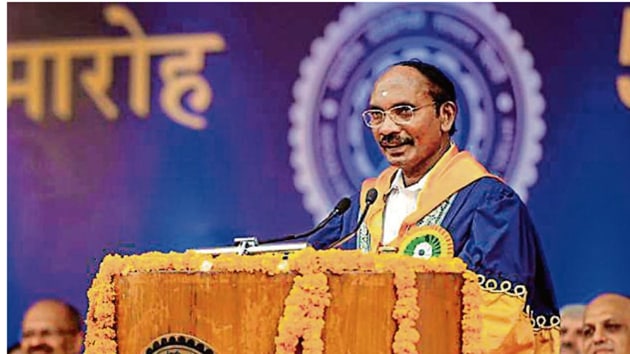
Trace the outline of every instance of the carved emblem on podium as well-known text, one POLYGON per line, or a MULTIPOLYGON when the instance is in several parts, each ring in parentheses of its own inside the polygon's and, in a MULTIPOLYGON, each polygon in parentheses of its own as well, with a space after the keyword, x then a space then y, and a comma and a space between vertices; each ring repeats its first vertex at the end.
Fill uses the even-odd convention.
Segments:
POLYGON ((190 335, 176 333, 172 333, 157 338, 144 350, 143 354, 215 354, 216 352, 206 343, 200 339, 190 335))

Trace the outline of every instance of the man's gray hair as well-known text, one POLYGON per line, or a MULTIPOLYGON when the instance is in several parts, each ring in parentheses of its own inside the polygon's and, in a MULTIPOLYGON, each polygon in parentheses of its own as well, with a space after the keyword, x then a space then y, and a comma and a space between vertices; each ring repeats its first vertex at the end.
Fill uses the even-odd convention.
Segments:
POLYGON ((578 318, 582 318, 583 315, 586 307, 584 304, 567 304, 560 309, 560 314, 561 318, 566 317, 578 318))

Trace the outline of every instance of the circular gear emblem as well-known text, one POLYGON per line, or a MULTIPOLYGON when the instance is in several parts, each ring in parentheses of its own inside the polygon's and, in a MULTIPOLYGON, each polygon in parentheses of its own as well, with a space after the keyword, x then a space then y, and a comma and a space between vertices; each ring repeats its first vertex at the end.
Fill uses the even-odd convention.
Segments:
POLYGON ((459 109, 456 121, 457 132, 453 137, 458 146, 469 151, 492 172, 500 176, 526 201, 528 189, 537 181, 536 163, 542 158, 541 140, 545 132, 545 124, 542 118, 545 102, 541 93, 541 78, 533 66, 533 57, 524 47, 521 35, 513 29, 507 16, 497 11, 491 3, 360 3, 343 8, 337 21, 327 25, 324 36, 313 40, 310 54, 300 64, 300 76, 294 85, 294 102, 289 113, 291 124, 288 138, 296 188, 303 194, 303 204, 316 221, 320 220, 339 199, 357 192, 363 179, 378 175, 388 164, 380 152, 368 128, 363 126, 360 116, 367 105, 374 81, 390 65, 399 61, 414 58, 436 65, 455 83, 459 109))
POLYGON ((146 348, 143 354, 213 354, 217 353, 210 347, 211 346, 200 339, 193 336, 179 333, 172 333, 170 334, 164 335, 157 338, 146 348))

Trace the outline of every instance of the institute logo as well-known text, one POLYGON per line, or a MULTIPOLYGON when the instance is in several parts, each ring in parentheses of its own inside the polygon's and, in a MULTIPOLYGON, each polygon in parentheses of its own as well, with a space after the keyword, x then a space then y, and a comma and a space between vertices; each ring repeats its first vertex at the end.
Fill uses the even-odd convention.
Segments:
POLYGON ((358 191, 362 180, 378 175, 388 164, 380 152, 368 128, 363 125, 360 116, 368 103, 373 83, 388 66, 396 62, 416 58, 438 66, 455 83, 459 109, 454 139, 458 146, 469 151, 492 172, 502 177, 526 201, 528 190, 537 180, 536 164, 542 157, 541 140, 545 133, 545 124, 542 118, 545 102, 541 92, 541 77, 535 69, 533 57, 524 47, 521 35, 513 29, 507 16, 497 11, 493 4, 437 3, 361 3, 343 8, 338 21, 328 24, 323 36, 313 41, 310 54, 300 64, 300 76, 294 86, 294 102, 289 113, 291 124, 288 138, 296 188, 303 193, 304 205, 316 221, 322 219, 339 199, 358 191))
POLYGON ((143 354, 214 354, 216 353, 208 344, 193 336, 179 333, 172 333, 156 338, 143 352, 143 354))

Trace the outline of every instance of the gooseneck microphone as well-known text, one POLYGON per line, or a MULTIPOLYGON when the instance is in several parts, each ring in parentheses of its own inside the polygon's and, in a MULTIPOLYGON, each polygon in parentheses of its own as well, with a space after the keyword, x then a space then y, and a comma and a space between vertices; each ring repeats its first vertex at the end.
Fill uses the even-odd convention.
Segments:
POLYGON ((349 233, 331 244, 324 249, 330 249, 338 247, 344 244, 348 241, 355 236, 364 220, 371 205, 376 201, 378 194, 377 190, 374 188, 370 188, 366 194, 365 203, 366 205, 359 219, 357 224, 353 230, 349 233))
POLYGON ((265 240, 266 243, 292 240, 312 235, 313 234, 323 228, 327 224, 335 217, 343 214, 350 208, 351 202, 349 198, 345 197, 339 201, 331 212, 317 225, 312 229, 302 233, 289 235, 274 239, 265 240))

